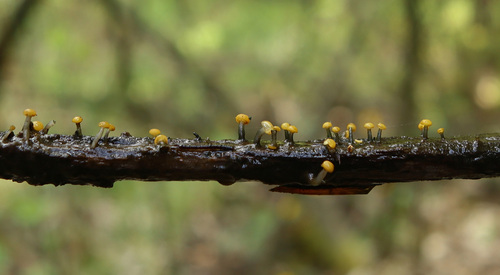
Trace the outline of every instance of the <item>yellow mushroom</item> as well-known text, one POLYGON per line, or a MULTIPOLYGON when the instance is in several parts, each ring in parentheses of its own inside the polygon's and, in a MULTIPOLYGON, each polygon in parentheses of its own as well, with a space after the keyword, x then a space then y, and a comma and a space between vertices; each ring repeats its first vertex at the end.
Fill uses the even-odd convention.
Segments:
POLYGON ((33 129, 38 132, 42 130, 44 127, 43 123, 39 121, 33 121, 33 129))
POLYGON ((97 145, 99 140, 103 134, 104 130, 105 129, 110 127, 110 124, 108 122, 104 121, 100 122, 99 121, 98 127, 99 125, 100 129, 98 133, 96 135, 90 147, 91 148, 95 148, 97 145))
POLYGON ((168 138, 164 135, 161 134, 156 136, 154 141, 155 145, 167 145, 168 143, 168 138))
POLYGON ((332 123, 330 122, 324 122, 322 126, 322 128, 326 130, 327 136, 327 138, 331 139, 333 138, 330 128, 332 127, 332 123))
POLYGON ((270 144, 267 146, 269 149, 274 150, 278 149, 277 137, 277 133, 281 130, 281 128, 277 126, 273 126, 271 130, 271 135, 272 139, 271 144, 270 144))
POLYGON ((262 127, 258 130, 255 136, 254 141, 254 142, 258 148, 259 147, 261 146, 260 142, 263 135, 266 134, 271 134, 271 131, 273 127, 273 125, 271 122, 267 121, 262 121, 261 124, 262 127))
POLYGON ((289 134, 290 134, 289 137, 289 142, 292 144, 294 144, 294 140, 293 138, 294 134, 298 133, 298 130, 296 126, 292 125, 290 125, 287 130, 288 130, 289 134))
POLYGON ((149 130, 149 134, 153 136, 153 138, 155 138, 162 133, 161 132, 159 129, 153 128, 149 130))
POLYGON ((385 128, 387 128, 385 124, 381 123, 378 123, 377 125, 378 129, 377 138, 377 142, 380 142, 381 141, 382 131, 387 129, 385 128))
POLYGON ((26 116, 24 124, 22 129, 23 135, 23 139, 24 141, 28 141, 30 134, 31 121, 32 117, 37 116, 37 114, 35 110, 31 109, 28 108, 23 111, 23 114, 26 116))
POLYGON ((72 122, 76 124, 76 128, 77 128, 74 134, 74 136, 79 138, 83 137, 83 136, 81 128, 81 124, 83 120, 84 119, 80 116, 75 116, 72 120, 72 122))
POLYGON ((290 134, 288 130, 288 128, 290 125, 290 124, 286 122, 281 124, 281 129, 284 130, 285 138, 285 142, 288 142, 290 138, 290 134))
POLYGON ((428 130, 432 123, 429 119, 424 119, 419 123, 419 127, 420 129, 420 124, 423 125, 423 130, 422 135, 423 139, 428 139, 428 130))
POLYGON ((330 153, 334 153, 334 151, 335 153, 336 143, 333 139, 330 138, 326 139, 323 143, 323 144, 328 151, 330 153))
POLYGON ((336 126, 332 127, 331 129, 335 136, 335 141, 340 144, 341 140, 339 134, 340 130, 341 131, 340 127, 336 126))
POLYGON ((310 185, 315 186, 317 186, 321 184, 328 173, 332 173, 334 171, 334 167, 333 163, 327 160, 325 160, 321 165, 322 169, 318 174, 316 177, 311 180, 310 181, 310 185))
POLYGON ((17 128, 13 125, 12 124, 9 128, 8 132, 7 130, 6 132, 2 138, 2 142, 8 141, 7 140, 11 135, 13 135, 13 131, 17 128))
POLYGON ((245 134, 244 125, 246 125, 250 123, 251 117, 245 114, 238 114, 235 118, 235 119, 238 124, 238 139, 241 140, 245 140, 245 134))
POLYGON ((115 126, 111 124, 110 124, 108 128, 106 128, 105 133, 103 137, 104 141, 107 142, 109 135, 109 133, 116 130, 115 126))
POLYGON ((364 124, 364 128, 367 129, 367 138, 368 142, 371 142, 372 140, 372 130, 370 130, 374 128, 374 124, 370 122, 364 124))
POLYGON ((437 128, 437 133, 440 135, 442 140, 446 139, 445 138, 444 133, 444 128, 439 128, 438 130, 437 128))
POLYGON ((349 123, 347 126, 347 128, 349 135, 348 134, 349 142, 352 144, 354 141, 353 131, 354 133, 356 130, 356 125, 353 123, 349 123))

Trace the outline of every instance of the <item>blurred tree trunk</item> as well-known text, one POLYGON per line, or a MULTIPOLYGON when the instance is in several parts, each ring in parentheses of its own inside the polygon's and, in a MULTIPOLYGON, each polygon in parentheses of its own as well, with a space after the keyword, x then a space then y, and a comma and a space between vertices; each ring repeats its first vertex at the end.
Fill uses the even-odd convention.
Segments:
POLYGON ((405 0, 404 5, 407 22, 408 36, 407 36, 404 68, 403 69, 405 73, 402 79, 400 91, 399 110, 400 116, 403 123, 407 121, 420 121, 415 117, 417 116, 415 100, 416 87, 420 73, 420 59, 422 39, 422 28, 419 16, 419 1, 405 0))
MULTIPOLYGON (((42 1, 40 0, 24 0, 19 4, 17 8, 12 14, 12 16, 7 22, 2 30, 0 38, 0 83, 2 83, 1 79, 3 79, 10 51, 14 47, 16 40, 19 36, 21 27, 22 28, 29 17, 29 16, 42 1)), ((1 85, 0 90, 1 92, 1 85)))

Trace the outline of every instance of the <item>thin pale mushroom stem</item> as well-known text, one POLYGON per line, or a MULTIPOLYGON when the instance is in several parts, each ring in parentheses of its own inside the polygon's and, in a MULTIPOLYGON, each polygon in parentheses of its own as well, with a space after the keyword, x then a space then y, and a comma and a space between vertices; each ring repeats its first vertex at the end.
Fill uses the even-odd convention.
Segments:
POLYGON ((273 126, 272 130, 271 128, 271 144, 269 145, 268 146, 269 149, 276 150, 278 149, 277 134, 280 130, 280 127, 276 126, 273 126))
POLYGON ((23 135, 23 140, 24 142, 28 142, 30 137, 31 119, 32 117, 37 115, 35 110, 31 109, 25 109, 23 113, 26 116, 24 124, 22 129, 23 135))
POLYGON ((328 173, 332 173, 334 169, 334 164, 329 161, 325 160, 321 165, 322 169, 315 178, 314 178, 308 183, 313 186, 317 186, 321 184, 325 178, 328 173))
POLYGON ((107 122, 103 121, 98 124, 98 125, 100 128, 99 132, 96 135, 92 143, 91 144, 90 148, 95 149, 97 145, 104 132, 105 127, 106 128, 109 128, 110 124, 107 122))
POLYGON ((288 128, 289 136, 289 143, 293 145, 295 144, 294 139, 294 134, 298 133, 298 130, 296 126, 292 125, 291 124, 288 128))
POLYGON ((270 131, 273 126, 271 122, 267 121, 262 121, 261 124, 262 127, 258 130, 256 134, 254 139, 254 143, 257 147, 261 147, 263 145, 259 144, 261 143, 261 139, 264 134, 266 134, 267 131, 270 131))
POLYGON ((104 131, 104 129, 105 128, 101 127, 96 136, 91 144, 90 148, 96 148, 97 145, 99 140, 101 137, 104 131))
POLYGON ((444 132, 444 128, 439 128, 438 130, 437 128, 437 133, 440 135, 442 140, 445 140, 444 132))
POLYGON ((83 136, 81 126, 81 124, 83 120, 83 118, 79 116, 77 116, 72 119, 72 122, 76 124, 76 128, 77 128, 74 134, 74 136, 78 138, 82 138, 83 136))
POLYGON ((378 123, 377 126, 378 127, 377 138, 376 137, 377 142, 381 142, 382 132, 382 131, 387 129, 386 125, 382 123, 378 123))
POLYGON ((110 126, 106 128, 103 138, 104 141, 107 142, 109 137, 110 132, 115 131, 115 127, 114 125, 110 125, 110 126))
POLYGON ((284 132, 285 137, 284 141, 287 142, 291 141, 290 140, 290 132, 288 130, 288 126, 289 128, 290 124, 285 122, 281 124, 281 128, 284 132))
POLYGON ((238 140, 246 141, 245 132, 244 125, 248 124, 252 118, 247 115, 243 114, 239 114, 235 117, 237 124, 238 122, 238 140))
POLYGON ((238 127, 238 139, 241 140, 245 140, 245 133, 244 124, 243 122, 239 122, 238 127))
POLYGON ((332 123, 330 122, 325 122, 324 124, 323 122, 322 129, 323 127, 326 131, 327 136, 327 140, 329 137, 329 139, 333 139, 332 133, 330 129, 332 127, 332 123))
POLYGON ((265 132, 264 128, 260 128, 257 132, 254 139, 254 144, 257 146, 261 146, 260 143, 262 137, 265 133, 265 132))
POLYGON ((341 129, 337 126, 335 126, 331 128, 332 132, 334 133, 335 139, 334 139, 336 143, 341 144, 341 138, 339 134, 340 130, 341 129))
POLYGON ((42 136, 43 135, 48 134, 49 129, 54 126, 56 122, 55 120, 50 120, 52 121, 49 121, 41 131, 42 136))
POLYGON ((373 138, 372 135, 372 130, 370 129, 374 128, 374 127, 373 123, 369 122, 364 124, 364 128, 367 129, 367 141, 370 142, 371 142, 373 138))
POLYGON ((432 122, 428 119, 424 119, 420 122, 419 126, 421 123, 423 126, 423 131, 422 135, 423 139, 428 139, 428 135, 429 127, 432 126, 432 122))
POLYGON ((8 128, 10 129, 3 135, 5 136, 3 136, 1 141, 4 143, 10 138, 10 136, 14 135, 13 134, 14 129, 15 131, 15 127, 16 126, 12 125, 8 128))
POLYGON ((353 132, 356 131, 356 127, 353 123, 349 123, 347 127, 348 128, 349 138, 349 143, 352 144, 354 143, 354 139, 353 132))

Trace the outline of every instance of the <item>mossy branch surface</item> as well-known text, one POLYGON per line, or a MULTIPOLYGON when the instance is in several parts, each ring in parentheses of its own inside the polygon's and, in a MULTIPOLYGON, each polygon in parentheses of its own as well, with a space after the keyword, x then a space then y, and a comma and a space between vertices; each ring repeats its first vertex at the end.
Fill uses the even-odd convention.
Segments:
POLYGON ((329 150, 318 140, 291 143, 279 143, 279 150, 270 150, 265 146, 257 147, 250 142, 229 140, 169 139, 168 145, 155 145, 152 138, 137 138, 125 133, 118 137, 110 137, 106 144, 101 140, 96 148, 90 149, 93 137, 87 136, 80 138, 63 135, 35 135, 25 143, 20 135, 8 138, 4 143, 0 142, 0 178, 37 185, 53 184, 58 185, 70 184, 112 187, 115 181, 124 180, 159 181, 215 180, 225 185, 240 181, 257 181, 276 186, 272 191, 309 194, 336 194, 367 193, 375 186, 383 183, 436 180, 457 178, 474 179, 500 176, 500 134, 490 134, 442 139, 426 139, 411 137, 383 138, 381 142, 363 140, 362 144, 355 144, 349 149, 345 141, 333 151, 329 150), (335 164, 335 171, 327 175, 322 185, 312 187, 309 183, 321 170, 320 164, 325 160, 329 160, 335 164))

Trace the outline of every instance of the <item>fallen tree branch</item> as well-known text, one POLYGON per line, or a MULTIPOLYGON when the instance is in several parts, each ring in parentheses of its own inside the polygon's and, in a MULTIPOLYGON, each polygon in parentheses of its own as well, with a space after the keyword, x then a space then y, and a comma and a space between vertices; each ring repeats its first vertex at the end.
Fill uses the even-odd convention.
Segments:
POLYGON ((473 179, 500 176, 500 134, 492 134, 442 139, 427 139, 406 137, 392 138, 382 138, 381 142, 363 140, 361 144, 354 143, 352 148, 345 142, 338 145, 334 151, 328 150, 321 140, 291 143, 279 143, 278 150, 269 150, 266 146, 258 147, 248 142, 229 140, 169 139, 168 145, 156 145, 152 138, 137 138, 124 133, 119 137, 109 138, 107 142, 99 141, 97 148, 91 149, 92 136, 79 137, 62 135, 35 135, 25 142, 21 133, 16 136, 12 134, 0 146, 0 178, 37 185, 53 184, 58 185, 70 184, 109 187, 117 180, 170 181, 196 180, 200 181, 215 180, 225 185, 244 180, 257 181, 276 186, 272 191, 308 194, 367 194, 374 186, 385 183, 450 179, 454 178, 473 179), (319 186, 311 186, 309 181, 321 171, 320 165, 325 159, 335 163, 335 171, 327 176, 319 186))

